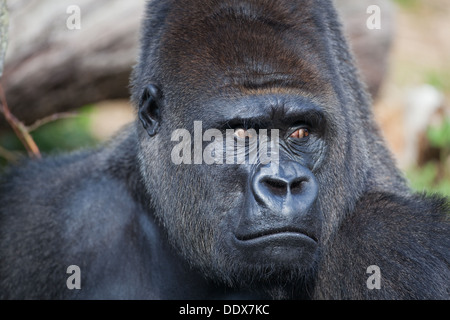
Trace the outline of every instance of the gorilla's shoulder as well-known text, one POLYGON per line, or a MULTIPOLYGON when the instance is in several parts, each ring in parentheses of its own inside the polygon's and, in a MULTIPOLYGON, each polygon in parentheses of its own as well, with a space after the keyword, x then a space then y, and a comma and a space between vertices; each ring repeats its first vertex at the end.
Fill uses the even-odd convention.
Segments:
POLYGON ((357 204, 353 213, 343 221, 333 244, 331 259, 333 262, 337 256, 344 257, 336 266, 335 273, 355 273, 354 277, 360 282, 369 276, 365 274, 365 269, 372 265, 377 265, 381 269, 382 283, 382 290, 363 290, 364 298, 375 297, 417 299, 449 298, 450 268, 450 207, 448 199, 435 195, 416 194, 406 195, 380 192, 365 194, 357 204))
POLYGON ((136 139, 135 132, 127 127, 118 135, 109 141, 94 148, 53 156, 47 156, 39 160, 23 160, 19 163, 8 168, 4 174, 0 175, 0 204, 9 203, 17 196, 20 202, 33 200, 46 199, 54 200, 55 204, 59 202, 57 196, 100 183, 104 185, 101 189, 107 190, 115 181, 126 187, 133 187, 137 180, 136 139))
MULTIPOLYGON (((128 171, 123 169, 133 167, 134 163, 128 159, 121 159, 116 155, 114 147, 108 146, 101 146, 95 149, 79 151, 59 156, 50 156, 40 160, 25 160, 20 164, 8 168, 4 174, 0 176, 0 215, 4 216, 14 212, 15 216, 23 214, 29 215, 32 211, 41 212, 44 208, 47 213, 60 214, 76 201, 97 204, 102 203, 103 198, 105 203, 112 202, 111 197, 115 194, 127 194, 128 184, 137 179, 133 179, 128 171)), ((122 201, 127 200, 122 197, 122 201)), ((127 154, 127 157, 133 158, 127 154)))
MULTIPOLYGON (((0 197, 4 202, 5 195, 11 201, 14 195, 18 197, 25 195, 29 199, 42 194, 51 191, 57 192, 62 191, 60 188, 81 178, 88 175, 93 169, 92 165, 93 161, 86 161, 93 157, 95 151, 84 151, 80 152, 76 152, 59 156, 48 156, 38 160, 23 159, 21 162, 6 169, 6 172, 0 176, 0 197)), ((22 197, 22 201, 26 199, 22 197)))
POLYGON ((420 228, 431 227, 435 225, 448 228, 449 224, 450 210, 450 204, 449 199, 436 194, 429 195, 425 193, 404 195, 386 192, 366 193, 357 203, 355 212, 349 222, 359 222, 364 223, 370 226, 376 221, 383 221, 395 223, 401 223, 396 227, 409 228, 420 228))
POLYGON ((361 241, 368 240, 369 243, 377 243, 381 246, 395 250, 401 247, 410 248, 407 252, 419 254, 425 254, 424 250, 432 250, 427 252, 445 251, 446 258, 450 263, 450 203, 448 199, 437 195, 418 194, 402 195, 391 193, 378 192, 365 194, 357 204, 354 213, 342 224, 341 233, 351 238, 357 237, 361 241))

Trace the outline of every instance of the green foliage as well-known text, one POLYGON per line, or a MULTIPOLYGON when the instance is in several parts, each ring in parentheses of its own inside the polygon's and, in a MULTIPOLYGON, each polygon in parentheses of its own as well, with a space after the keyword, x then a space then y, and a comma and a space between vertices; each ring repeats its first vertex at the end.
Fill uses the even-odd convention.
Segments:
POLYGON ((63 151, 69 151, 85 147, 89 147, 95 145, 98 141, 91 136, 90 129, 90 118, 89 116, 92 111, 92 107, 88 106, 83 108, 76 118, 59 120, 46 125, 32 133, 32 135, 40 149, 44 153, 51 153, 63 151))
POLYGON ((439 165, 434 162, 430 162, 419 168, 415 168, 407 171, 406 175, 410 183, 411 188, 419 192, 427 191, 433 193, 439 193, 450 197, 450 174, 448 173, 443 177, 439 179, 439 165))
POLYGON ((398 4, 401 8, 406 9, 415 9, 419 5, 421 1, 419 0, 394 0, 394 2, 398 4))
MULTIPOLYGON (((47 154, 53 154, 66 151, 70 151, 84 147, 91 147, 99 142, 90 134, 90 115, 94 107, 88 106, 81 109, 78 115, 72 118, 62 119, 49 123, 32 132, 32 135, 42 153, 47 154)), ((1 135, 0 136, 0 146, 8 150, 12 150, 24 152, 25 150, 22 145, 13 132, 1 135)))
POLYGON ((450 74, 450 70, 446 67, 445 70, 429 70, 425 72, 425 82, 431 85, 437 89, 444 92, 450 92, 450 78, 448 75, 450 74))
POLYGON ((407 172, 407 176, 411 183, 411 187, 416 190, 421 191, 427 190, 433 192, 435 192, 450 196, 450 118, 448 118, 443 121, 441 125, 434 127, 430 127, 427 133, 427 137, 431 146, 439 149, 439 161, 432 161, 427 163, 421 168, 415 168, 407 172))
POLYGON ((436 127, 430 127, 427 133, 427 135, 428 139, 433 147, 436 147, 441 149, 441 153, 447 154, 446 153, 450 152, 450 118, 448 118, 444 121, 443 121, 441 125, 436 127))

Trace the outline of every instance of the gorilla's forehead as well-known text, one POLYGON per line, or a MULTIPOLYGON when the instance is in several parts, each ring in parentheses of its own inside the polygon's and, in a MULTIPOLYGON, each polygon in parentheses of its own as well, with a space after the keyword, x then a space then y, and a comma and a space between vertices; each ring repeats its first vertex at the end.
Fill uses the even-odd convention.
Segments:
POLYGON ((327 41, 322 20, 316 17, 322 14, 311 10, 317 6, 308 6, 306 1, 289 2, 285 1, 237 1, 233 2, 205 1, 205 5, 200 7, 197 0, 190 11, 186 5, 193 1, 175 1, 168 14, 166 21, 170 21, 166 27, 162 42, 160 59, 164 70, 173 70, 164 78, 173 83, 187 85, 195 83, 195 87, 202 91, 212 90, 227 87, 241 90, 250 90, 270 88, 294 88, 317 93, 327 88, 331 80, 327 78, 330 58, 325 56, 327 41))

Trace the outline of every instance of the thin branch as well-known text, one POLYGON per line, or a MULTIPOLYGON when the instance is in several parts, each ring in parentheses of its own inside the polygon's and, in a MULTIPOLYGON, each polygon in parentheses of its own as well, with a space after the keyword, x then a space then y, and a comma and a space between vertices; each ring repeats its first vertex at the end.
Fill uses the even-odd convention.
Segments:
POLYGON ((2 105, 0 110, 4 115, 5 118, 12 128, 17 136, 25 147, 30 157, 32 158, 41 159, 41 154, 34 140, 30 134, 26 126, 11 113, 8 106, 2 85, 0 83, 0 98, 2 105))
POLYGON ((19 155, 16 152, 10 151, 6 149, 1 146, 0 147, 0 157, 4 158, 5 159, 10 163, 15 163, 19 159, 19 155))
POLYGON ((36 130, 42 126, 46 124, 57 120, 69 118, 73 118, 78 116, 78 113, 74 112, 65 112, 63 113, 57 113, 44 118, 36 121, 35 123, 27 127, 28 132, 32 132, 36 130))

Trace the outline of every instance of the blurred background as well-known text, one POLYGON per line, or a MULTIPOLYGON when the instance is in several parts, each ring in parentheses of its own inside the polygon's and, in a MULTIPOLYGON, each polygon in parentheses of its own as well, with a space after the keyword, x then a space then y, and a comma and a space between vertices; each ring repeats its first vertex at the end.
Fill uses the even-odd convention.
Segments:
MULTIPOLYGON (((27 126, 42 153, 52 154, 94 146, 108 139, 136 116, 129 102, 129 75, 138 55, 139 27, 145 0, 7 0, 9 15, 9 42, 1 83, 11 112, 27 126), (76 115, 66 113, 75 111, 76 115)), ((415 190, 437 192, 450 196, 450 3, 446 0, 333 0, 342 18, 344 29, 353 50, 363 78, 373 99, 374 112, 383 134, 399 165, 415 190), (379 18, 379 28, 369 28, 367 22, 379 18), (379 12, 366 10, 373 5, 377 5, 379 12)), ((27 153, 12 130, 0 113, 0 171, 27 153)), ((6 34, 0 34, 4 41, 6 34)))

